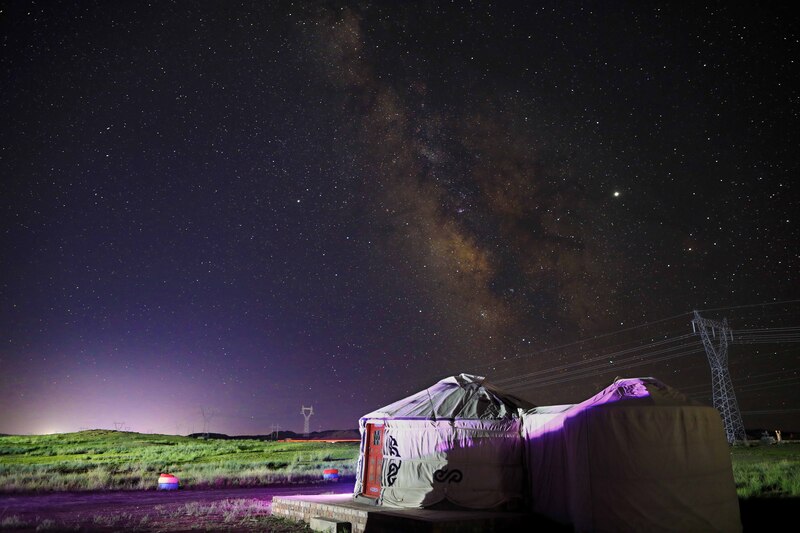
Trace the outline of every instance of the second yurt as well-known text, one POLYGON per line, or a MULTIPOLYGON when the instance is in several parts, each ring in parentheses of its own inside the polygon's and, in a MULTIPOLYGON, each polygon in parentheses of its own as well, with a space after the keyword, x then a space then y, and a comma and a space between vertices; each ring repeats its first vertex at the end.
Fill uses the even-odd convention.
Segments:
POLYGON ((618 380, 589 399, 574 405, 535 408, 525 413, 523 432, 525 438, 532 510, 580 531, 742 531, 729 449, 719 413, 715 408, 700 404, 653 378, 631 378, 618 380))

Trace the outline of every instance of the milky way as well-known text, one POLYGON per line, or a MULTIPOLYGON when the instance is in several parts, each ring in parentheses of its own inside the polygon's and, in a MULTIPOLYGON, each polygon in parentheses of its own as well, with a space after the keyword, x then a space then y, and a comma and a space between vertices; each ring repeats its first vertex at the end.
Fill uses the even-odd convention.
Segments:
MULTIPOLYGON (((781 7, 610 5, 411 4, 390 2, 226 3, 202 2, 124 6, 15 3, 2 10, 3 125, 0 130, 3 205, 0 382, 0 432, 63 431, 121 423, 140 431, 191 432, 207 424, 200 412, 213 413, 213 431, 250 434, 302 427, 301 405, 314 404, 316 429, 354 427, 357 416, 459 371, 485 374, 539 404, 581 401, 620 373, 655 376, 708 402, 708 368, 698 339, 690 336, 692 309, 708 309, 737 328, 794 327, 798 316, 796 195, 798 106, 796 18, 781 7), (649 347, 672 339, 680 345, 672 352, 649 347)), ((731 350, 731 369, 749 425, 796 424, 797 396, 786 395, 797 376, 798 351, 787 343, 731 350), (774 376, 778 386, 764 390, 759 376, 774 376)))

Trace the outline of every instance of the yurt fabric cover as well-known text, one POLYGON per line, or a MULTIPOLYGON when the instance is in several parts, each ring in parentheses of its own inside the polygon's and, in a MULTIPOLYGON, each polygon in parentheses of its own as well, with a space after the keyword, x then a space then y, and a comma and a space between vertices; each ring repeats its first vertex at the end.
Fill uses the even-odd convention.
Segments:
POLYGON ((354 492, 357 497, 363 491, 364 461, 367 423, 383 424, 384 431, 381 488, 377 503, 400 507, 424 507, 446 500, 461 506, 479 509, 492 508, 513 502, 522 502, 525 474, 520 412, 532 405, 498 390, 484 381, 483 377, 462 374, 441 380, 425 390, 370 413, 360 419, 361 449, 354 492))
POLYGON ((742 531, 728 445, 719 414, 714 408, 697 404, 675 390, 652 378, 619 379, 590 399, 576 405, 533 409, 524 414, 523 434, 525 438, 532 510, 583 531, 742 531))

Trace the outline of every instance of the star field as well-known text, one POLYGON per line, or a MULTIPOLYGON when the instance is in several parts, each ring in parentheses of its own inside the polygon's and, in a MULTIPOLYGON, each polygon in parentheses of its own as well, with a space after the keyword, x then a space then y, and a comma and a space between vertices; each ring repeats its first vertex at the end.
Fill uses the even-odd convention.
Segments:
MULTIPOLYGON (((33 433, 110 426, 121 419, 134 430, 185 433, 202 430, 201 408, 214 413, 212 432, 266 434, 272 425, 300 431, 300 406, 314 404, 313 429, 352 428, 360 415, 456 372, 480 372, 501 382, 619 351, 609 333, 656 322, 639 336, 651 343, 668 334, 689 334, 691 309, 713 309, 736 327, 795 326, 798 305, 734 311, 740 306, 798 300, 796 194, 798 163, 797 18, 782 6, 584 4, 333 2, 198 2, 134 4, 10 2, 0 8, 2 252, 0 256, 0 432, 33 433), (598 336, 597 344, 564 351, 554 348, 598 336), (674 324, 658 322, 685 313, 674 324)), ((759 346, 758 364, 731 356, 732 377, 742 380, 742 410, 771 412, 745 419, 746 424, 797 424, 797 394, 780 387, 745 395, 751 375, 796 379, 799 352, 790 345, 759 346)), ((613 362, 582 380, 516 390, 537 404, 579 402, 614 378, 613 362)), ((626 375, 652 375, 679 389, 699 391, 709 372, 702 352, 693 358, 623 369, 626 375)))

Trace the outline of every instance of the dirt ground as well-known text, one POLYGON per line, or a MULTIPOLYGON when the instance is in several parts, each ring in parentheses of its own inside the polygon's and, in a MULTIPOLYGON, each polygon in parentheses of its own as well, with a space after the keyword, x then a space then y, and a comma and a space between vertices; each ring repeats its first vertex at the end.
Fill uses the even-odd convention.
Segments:
MULTIPOLYGON (((17 532, 46 531, 124 532, 128 531, 170 533, 197 531, 223 531, 239 533, 261 531, 292 533, 310 531, 302 524, 282 521, 270 516, 272 496, 307 494, 352 493, 353 482, 297 485, 252 488, 166 491, 69 492, 34 494, 0 494, 0 530, 17 532)), ((741 515, 744 532, 762 530, 772 519, 792 521, 799 503, 797 499, 775 499, 740 500, 741 515)))
POLYGON ((264 522, 271 512, 272 497, 282 495, 340 493, 352 493, 353 483, 317 484, 205 490, 79 492, 24 494, 0 494, 0 531, 148 531, 169 532, 207 530, 243 531, 264 530, 265 526, 274 531, 295 531, 302 530, 270 518, 273 522, 264 522))

